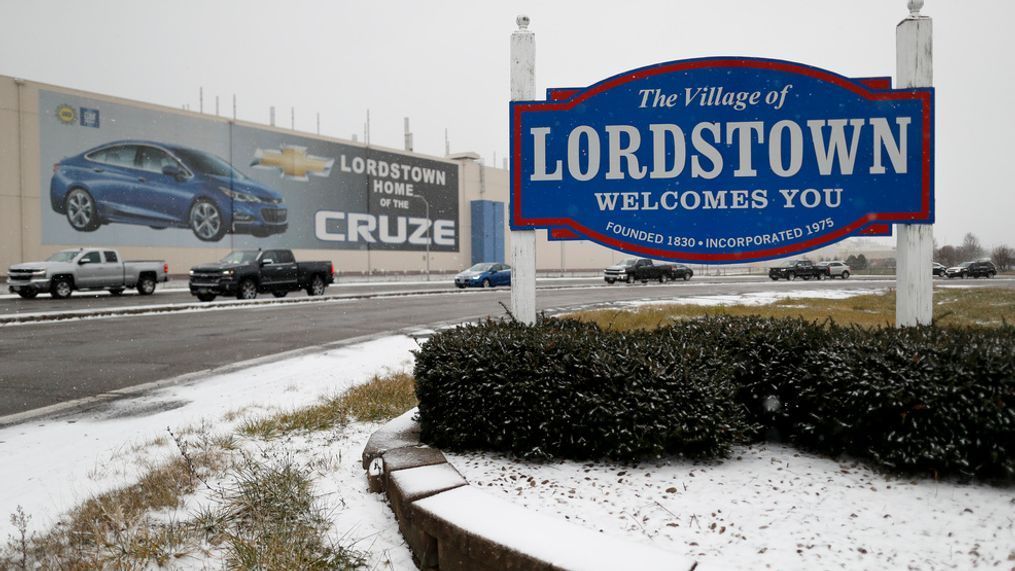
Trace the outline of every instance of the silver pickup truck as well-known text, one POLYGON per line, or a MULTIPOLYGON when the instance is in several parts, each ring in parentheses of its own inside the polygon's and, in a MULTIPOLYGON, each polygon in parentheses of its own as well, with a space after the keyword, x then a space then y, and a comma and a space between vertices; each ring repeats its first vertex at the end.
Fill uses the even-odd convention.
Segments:
POLYGON ((49 292, 52 297, 59 299, 69 297, 74 290, 107 290, 116 297, 129 288, 136 288, 140 295, 150 295, 155 292, 156 283, 168 281, 168 264, 164 261, 123 261, 118 252, 110 249, 74 249, 59 251, 42 262, 29 262, 12 266, 8 269, 8 289, 29 300, 42 292, 49 292))

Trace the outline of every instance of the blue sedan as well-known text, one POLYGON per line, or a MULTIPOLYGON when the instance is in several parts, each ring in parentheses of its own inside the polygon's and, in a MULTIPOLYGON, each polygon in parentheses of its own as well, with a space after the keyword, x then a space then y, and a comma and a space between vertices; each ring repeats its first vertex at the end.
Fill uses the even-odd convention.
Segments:
POLYGON ((490 263, 480 263, 475 265, 468 269, 461 272, 455 276, 455 284, 458 288, 473 287, 482 287, 484 288, 504 285, 511 286, 511 270, 510 266, 504 264, 490 263))
POLYGON ((65 215, 72 228, 82 232, 94 231, 104 224, 117 223, 146 225, 158 230, 171 227, 190 229, 201 241, 219 241, 227 233, 245 233, 260 237, 283 233, 288 228, 287 211, 280 194, 243 175, 223 159, 205 152, 180 146, 143 141, 120 141, 106 144, 65 159, 54 165, 50 191, 51 207, 55 212, 65 215))

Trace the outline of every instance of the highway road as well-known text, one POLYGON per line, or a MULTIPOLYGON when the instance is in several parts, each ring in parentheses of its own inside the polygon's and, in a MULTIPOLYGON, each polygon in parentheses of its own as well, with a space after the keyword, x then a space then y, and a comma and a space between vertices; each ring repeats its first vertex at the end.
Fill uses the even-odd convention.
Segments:
MULTIPOLYGON (((306 298, 305 303, 238 305, 222 304, 171 313, 152 312, 133 315, 87 317, 64 321, 0 325, 0 424, 27 417, 25 412, 104 395, 110 392, 187 375, 194 379, 212 369, 247 360, 374 335, 504 314, 501 304, 511 305, 508 289, 454 291, 453 287, 441 293, 394 295, 345 298, 341 288, 331 288, 331 298, 306 298)), ((538 307, 543 311, 628 300, 657 299, 795 289, 884 289, 894 286, 894 280, 877 279, 840 281, 774 282, 764 279, 694 280, 686 282, 605 286, 594 280, 575 283, 558 283, 538 291, 538 307)), ((59 303, 60 308, 91 309, 148 299, 164 304, 193 303, 189 295, 168 293, 147 298, 134 297, 82 296, 59 303)), ((24 300, 2 299, 0 304, 9 314, 24 311, 24 300)), ((1015 287, 1015 280, 976 281, 965 285, 1015 287)), ((38 299, 42 306, 26 305, 36 313, 52 308, 55 301, 38 299)), ((390 286, 404 292, 401 285, 390 286)))

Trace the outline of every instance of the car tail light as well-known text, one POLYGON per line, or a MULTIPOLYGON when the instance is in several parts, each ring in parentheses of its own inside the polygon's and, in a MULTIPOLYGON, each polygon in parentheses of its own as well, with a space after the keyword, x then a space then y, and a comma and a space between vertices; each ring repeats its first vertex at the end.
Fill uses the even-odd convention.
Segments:
POLYGON ((335 272, 334 270, 334 266, 333 261, 330 265, 330 272, 332 276, 333 276, 335 272))
POLYGON ((163 269, 165 274, 167 275, 169 274, 169 270, 168 263, 164 263, 163 269))

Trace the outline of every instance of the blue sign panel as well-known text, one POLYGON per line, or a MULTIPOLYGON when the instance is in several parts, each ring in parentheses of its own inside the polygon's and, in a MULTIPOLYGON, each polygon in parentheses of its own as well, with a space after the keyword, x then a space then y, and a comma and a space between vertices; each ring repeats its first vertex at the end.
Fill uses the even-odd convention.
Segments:
POLYGON ((548 101, 511 103, 512 229, 546 228, 555 239, 587 239, 634 255, 699 263, 730 263, 778 258, 818 248, 854 235, 890 234, 890 223, 933 223, 933 89, 892 89, 889 78, 850 79, 831 72, 792 62, 750 58, 710 58, 670 62, 626 72, 585 88, 549 89, 548 101))

